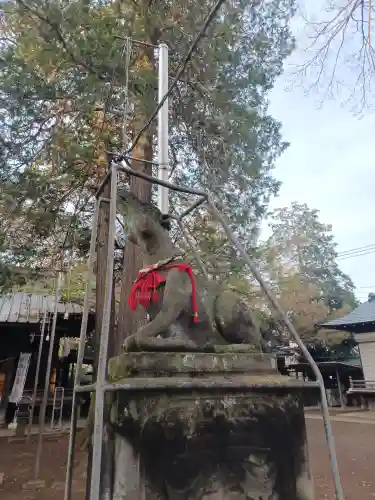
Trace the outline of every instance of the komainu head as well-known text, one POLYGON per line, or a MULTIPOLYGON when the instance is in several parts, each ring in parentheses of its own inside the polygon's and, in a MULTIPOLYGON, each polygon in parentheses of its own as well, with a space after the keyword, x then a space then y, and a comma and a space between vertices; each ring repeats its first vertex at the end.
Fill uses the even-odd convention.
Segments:
POLYGON ((141 247, 144 251, 148 251, 150 244, 156 239, 160 242, 164 239, 171 227, 170 217, 161 213, 159 209, 154 204, 142 202, 135 196, 127 190, 119 190, 117 201, 118 210, 122 216, 126 218, 127 234, 128 239, 134 244, 141 247))

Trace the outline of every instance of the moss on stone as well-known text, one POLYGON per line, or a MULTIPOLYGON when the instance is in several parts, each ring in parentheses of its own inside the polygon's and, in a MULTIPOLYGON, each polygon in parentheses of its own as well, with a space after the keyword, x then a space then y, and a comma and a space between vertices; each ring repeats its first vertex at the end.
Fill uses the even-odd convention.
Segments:
POLYGON ((270 357, 265 355, 261 355, 248 352, 234 352, 228 353, 229 352, 208 353, 151 353, 147 352, 133 353, 125 353, 109 360, 108 371, 109 380, 112 381, 137 376, 159 376, 185 374, 190 374, 197 376, 208 374, 235 373, 264 374, 278 373, 271 365, 270 357))

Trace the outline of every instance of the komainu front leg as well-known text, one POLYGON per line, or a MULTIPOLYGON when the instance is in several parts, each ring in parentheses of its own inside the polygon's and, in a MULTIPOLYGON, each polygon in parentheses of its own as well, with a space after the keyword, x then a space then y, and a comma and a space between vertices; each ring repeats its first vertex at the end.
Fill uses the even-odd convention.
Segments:
POLYGON ((191 299, 191 283, 187 274, 179 271, 178 269, 173 269, 168 272, 165 288, 163 300, 160 311, 152 321, 145 325, 141 326, 135 334, 125 339, 124 346, 124 350, 132 350, 138 348, 159 349, 183 347, 194 347, 195 343, 190 342, 186 339, 182 338, 157 338, 166 332, 178 318, 184 309, 189 308, 191 299))

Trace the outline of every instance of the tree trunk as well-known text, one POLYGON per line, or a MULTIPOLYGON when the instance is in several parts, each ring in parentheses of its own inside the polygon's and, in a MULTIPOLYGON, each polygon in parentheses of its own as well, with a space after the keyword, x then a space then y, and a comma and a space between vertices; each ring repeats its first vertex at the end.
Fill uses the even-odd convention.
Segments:
MULTIPOLYGON (((123 342, 125 338, 135 332, 139 326, 145 319, 145 314, 143 310, 139 309, 135 312, 131 311, 128 302, 128 297, 133 283, 142 267, 142 263, 141 254, 138 248, 130 242, 126 242, 124 251, 123 268, 123 274, 118 315, 118 324, 116 334, 115 344, 116 352, 120 353, 123 342)), ((152 185, 144 180, 135 177, 131 177, 130 189, 133 194, 143 202, 151 202, 152 185)), ((152 145, 153 135, 151 130, 141 138, 133 152, 133 157, 152 161, 152 145)), ((152 174, 152 169, 150 165, 138 161, 132 160, 132 169, 142 171, 150 175, 152 174)))
MULTIPOLYGON (((133 283, 142 267, 141 253, 137 247, 129 242, 125 243, 123 262, 123 272, 120 296, 116 334, 114 341, 116 354, 121 354, 123 342, 126 337, 136 332, 138 328, 146 319, 145 312, 140 309, 134 312, 130 310, 128 303, 128 298, 133 283)), ((132 157, 143 160, 152 161, 153 157, 153 141, 155 128, 153 124, 141 136, 132 153, 132 157)), ((130 181, 130 191, 140 200, 144 202, 150 202, 152 195, 152 184, 141 179, 131 176, 130 181)), ((141 103, 135 104, 136 110, 135 118, 131 124, 134 138, 145 124, 152 110, 144 109, 141 103)), ((150 47, 145 47, 139 57, 137 66, 155 72, 155 64, 154 49, 150 47)), ((138 170, 152 176, 152 169, 151 165, 133 159, 131 163, 134 170, 138 170)), ((155 45, 158 43, 158 31, 149 35, 149 42, 155 45)), ((146 15, 148 15, 149 3, 146 6, 146 15)))

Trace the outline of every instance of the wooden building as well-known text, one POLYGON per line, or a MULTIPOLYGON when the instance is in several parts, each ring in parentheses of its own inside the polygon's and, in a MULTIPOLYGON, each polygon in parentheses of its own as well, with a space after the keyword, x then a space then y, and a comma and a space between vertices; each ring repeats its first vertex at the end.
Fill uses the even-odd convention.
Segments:
POLYGON ((352 379, 348 393, 352 395, 364 395, 365 399, 369 400, 371 404, 375 403, 375 294, 370 294, 367 302, 361 304, 350 313, 340 318, 332 320, 321 325, 323 328, 350 332, 353 336, 358 345, 362 371, 363 371, 363 378, 359 380, 352 379))
MULTIPOLYGON (((41 395, 44 388, 52 323, 55 306, 55 297, 51 296, 25 293, 17 293, 0 295, 0 408, 4 413, 8 406, 9 397, 15 379, 18 363, 21 353, 30 353, 30 361, 24 385, 24 393, 32 394, 36 374, 37 360, 43 320, 46 316, 46 322, 38 383, 37 411, 41 400, 41 395)), ((70 389, 70 395, 65 402, 68 406, 71 399, 75 361, 74 356, 74 349, 61 350, 62 339, 79 337, 83 309, 80 305, 69 303, 57 303, 57 320, 52 362, 52 366, 50 382, 50 396, 52 400, 55 386, 64 387, 67 396, 70 389)), ((94 316, 91 312, 88 323, 88 335, 94 328, 94 316)), ((92 359, 88 359, 86 363, 90 363, 92 359)))
MULTIPOLYGON (((335 357, 327 355, 321 357, 317 356, 315 352, 310 351, 323 377, 329 403, 332 406, 346 406, 352 402, 346 397, 352 380, 359 380, 363 378, 362 370, 359 356, 339 356, 335 357)), ((316 380, 310 365, 306 361, 298 348, 290 348, 284 347, 276 353, 277 366, 280 373, 294 376, 298 379, 309 380, 316 380)), ((310 397, 309 401, 305 401, 306 406, 318 404, 319 396, 314 395, 310 397)))

